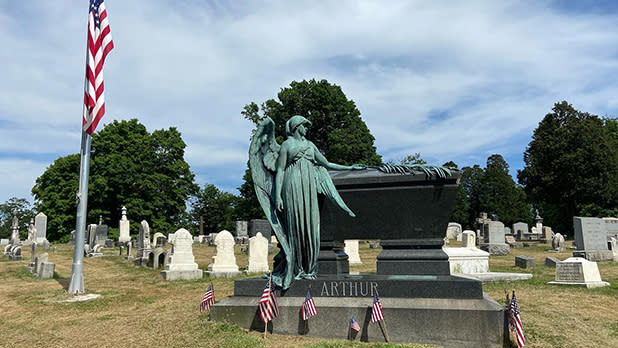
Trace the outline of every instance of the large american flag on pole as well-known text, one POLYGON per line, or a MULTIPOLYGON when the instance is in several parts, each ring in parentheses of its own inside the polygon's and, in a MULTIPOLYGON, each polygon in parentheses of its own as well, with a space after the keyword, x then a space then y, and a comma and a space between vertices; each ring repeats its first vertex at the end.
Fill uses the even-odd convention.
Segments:
POLYGON ((381 320, 385 320, 384 319, 381 303, 379 298, 378 295, 377 289, 375 289, 374 292, 373 306, 372 307, 371 322, 374 323, 381 320))
POLYGON ((260 315, 262 320, 265 324, 275 318, 279 316, 279 310, 277 305, 275 293, 272 290, 271 280, 269 279, 264 290, 263 291, 262 296, 258 304, 260 315))
POLYGON ((310 290, 308 290, 307 293, 306 297, 304 301, 301 309, 302 315, 303 320, 307 320, 311 317, 317 314, 317 309, 313 298, 311 295, 310 290))
POLYGON ((103 64, 108 53, 112 50, 114 46, 111 34, 105 5, 103 0, 90 0, 88 19, 88 36, 86 66, 86 74, 84 96, 83 130, 88 134, 92 134, 105 112, 103 72, 103 64))
POLYGON ((523 326, 521 320, 519 309, 514 291, 513 291, 510 308, 516 331, 517 343, 519 348, 524 347, 526 343, 524 335, 523 326))

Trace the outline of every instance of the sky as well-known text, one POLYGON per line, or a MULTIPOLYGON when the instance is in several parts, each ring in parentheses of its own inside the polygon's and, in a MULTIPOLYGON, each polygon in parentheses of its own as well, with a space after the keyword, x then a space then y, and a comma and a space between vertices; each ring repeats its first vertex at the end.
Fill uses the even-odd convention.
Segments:
MULTIPOLYGON (((566 100, 580 110, 607 117, 618 117, 618 2, 612 1, 299 1, 234 1, 162 0, 143 1, 107 0, 106 5, 115 48, 107 57, 104 69, 106 113, 97 130, 114 120, 138 119, 149 131, 176 126, 187 145, 185 155, 199 185, 214 184, 222 190, 236 193, 245 172, 252 124, 241 116, 243 106, 253 101, 259 105, 296 80, 323 79, 340 86, 349 99, 355 102, 384 160, 398 160, 414 152, 433 165, 453 160, 460 167, 478 164, 484 167, 487 157, 499 152, 509 164, 512 176, 524 166, 523 154, 539 121, 560 101, 566 100)), ((85 64, 87 0, 28 1, 0 0, 0 203, 14 197, 33 199, 30 192, 37 178, 56 158, 79 152, 85 64)))

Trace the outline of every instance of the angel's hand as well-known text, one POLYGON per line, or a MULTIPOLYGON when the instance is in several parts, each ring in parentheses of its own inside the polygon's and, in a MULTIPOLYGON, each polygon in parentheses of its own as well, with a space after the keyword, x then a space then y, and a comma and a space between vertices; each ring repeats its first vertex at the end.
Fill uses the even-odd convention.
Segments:
POLYGON ((351 169, 354 170, 361 170, 366 169, 366 166, 362 164, 355 164, 351 166, 351 169))
POLYGON ((277 197, 276 202, 276 209, 279 211, 283 211, 283 203, 281 197, 277 197))

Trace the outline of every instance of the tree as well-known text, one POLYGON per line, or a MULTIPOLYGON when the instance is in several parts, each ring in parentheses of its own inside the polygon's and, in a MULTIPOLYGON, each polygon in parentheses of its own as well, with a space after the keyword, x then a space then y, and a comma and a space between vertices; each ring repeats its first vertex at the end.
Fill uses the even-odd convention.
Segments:
POLYGON ((214 184, 205 184, 203 188, 191 199, 191 210, 190 212, 191 220, 199 222, 200 216, 203 217, 205 234, 215 233, 225 229, 231 231, 235 231, 235 219, 236 221, 235 209, 239 198, 230 193, 219 190, 214 184))
POLYGON ((480 209, 489 213, 496 214, 505 225, 509 226, 518 221, 530 222, 531 216, 531 208, 526 201, 526 196, 523 188, 517 185, 509 173, 509 166, 500 154, 494 154, 487 158, 487 163, 482 180, 479 201, 480 209))
POLYGON ((21 239, 27 239, 27 233, 30 221, 35 216, 34 211, 27 199, 12 197, 4 203, 0 205, 0 238, 9 239, 12 231, 11 231, 13 215, 13 210, 17 210, 17 216, 19 221, 20 235, 21 239))
MULTIPOLYGON (((184 158, 184 150, 186 146, 179 132, 173 127, 166 130, 156 130, 151 134, 135 119, 127 121, 114 121, 93 135, 92 142, 93 151, 89 178, 88 221, 97 222, 99 215, 103 215, 105 222, 115 222, 121 218, 121 206, 126 206, 134 229, 137 229, 140 221, 145 219, 156 230, 173 232, 178 223, 186 219, 186 202, 190 195, 198 191, 198 187, 193 182, 194 176, 184 158)), ((75 228, 76 201, 75 197, 78 181, 79 155, 69 155, 58 159, 38 178, 32 190, 37 208, 48 215, 49 240, 57 240, 62 236, 68 240, 68 232, 75 228)))
POLYGON ((618 198, 618 143, 615 124, 611 119, 601 120, 598 116, 576 110, 573 106, 564 101, 554 105, 552 112, 547 114, 534 131, 532 139, 524 154, 525 167, 518 172, 518 182, 523 185, 528 196, 544 217, 546 223, 562 233, 572 232, 572 217, 584 214, 602 215, 615 209, 618 198), (551 212, 551 216, 547 216, 546 212, 551 212))
POLYGON ((461 169, 462 175, 456 196, 455 203, 451 216, 450 221, 461 223, 464 228, 472 229, 475 223, 475 218, 480 214, 480 203, 479 199, 481 188, 481 183, 484 172, 482 168, 478 165, 474 165, 473 167, 464 167, 461 169))
MULTIPOLYGON (((260 108, 254 101, 245 105, 241 114, 256 125, 266 117, 272 118, 276 125, 275 134, 279 143, 285 140, 285 123, 292 115, 301 115, 313 123, 308 130, 307 136, 325 156, 331 162, 349 165, 357 163, 368 165, 380 165, 382 161, 381 156, 377 154, 374 144, 375 139, 360 116, 360 112, 353 101, 348 99, 339 86, 332 84, 325 80, 317 81, 313 79, 308 81, 304 80, 300 82, 294 81, 287 87, 281 89, 277 96, 278 100, 270 99, 262 103, 260 108)), ((242 179, 246 180, 239 189, 242 200, 239 204, 243 218, 248 219, 252 218, 263 217, 263 213, 255 195, 249 168, 242 179)))

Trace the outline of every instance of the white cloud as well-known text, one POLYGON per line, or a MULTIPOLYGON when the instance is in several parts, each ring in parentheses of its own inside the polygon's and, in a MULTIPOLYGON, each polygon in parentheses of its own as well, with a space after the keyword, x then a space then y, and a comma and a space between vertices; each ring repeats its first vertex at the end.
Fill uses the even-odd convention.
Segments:
MULTIPOLYGON (((487 156, 497 150, 508 158, 520 158, 533 129, 556 102, 565 99, 583 110, 602 115, 616 115, 618 83, 613 77, 618 73, 618 31, 616 15, 566 12, 555 8, 561 3, 476 1, 472 2, 350 1, 305 2, 275 1, 251 2, 153 1, 147 6, 135 1, 106 1, 116 49, 108 56, 105 68, 107 114, 103 120, 138 118, 150 130, 177 126, 187 144, 186 158, 198 176, 198 183, 208 182, 231 188, 239 186, 245 166, 251 125, 239 113, 248 101, 263 102, 294 80, 324 78, 341 86, 348 97, 355 101, 376 140, 378 151, 387 159, 396 159, 418 151, 427 159, 483 164, 487 156)), ((0 154, 18 153, 22 162, 43 154, 76 153, 83 81, 85 40, 85 11, 69 0, 54 3, 0 4, 0 40, 3 44, 0 69, 0 154)), ((22 168, 31 179, 39 176, 45 165, 22 168)), ((28 193, 32 185, 19 180, 5 183, 28 193)))

